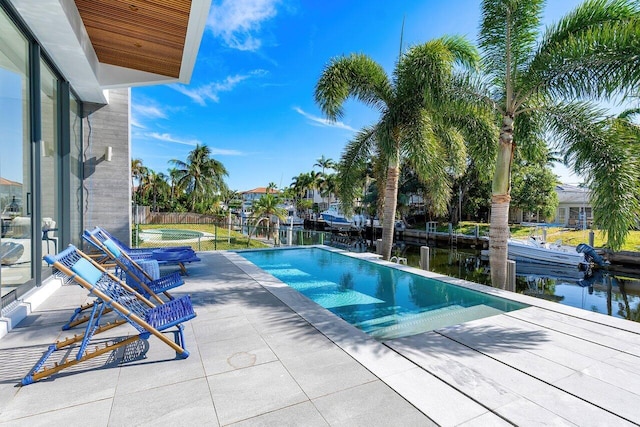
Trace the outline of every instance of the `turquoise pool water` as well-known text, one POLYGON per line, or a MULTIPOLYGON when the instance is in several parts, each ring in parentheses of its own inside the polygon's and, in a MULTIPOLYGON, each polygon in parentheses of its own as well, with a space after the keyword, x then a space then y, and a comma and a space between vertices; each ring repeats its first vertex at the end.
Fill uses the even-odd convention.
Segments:
POLYGON ((303 294, 320 305, 376 338, 382 340, 412 335, 526 307, 522 304, 396 269, 319 248, 302 248, 237 252, 241 256, 303 294))

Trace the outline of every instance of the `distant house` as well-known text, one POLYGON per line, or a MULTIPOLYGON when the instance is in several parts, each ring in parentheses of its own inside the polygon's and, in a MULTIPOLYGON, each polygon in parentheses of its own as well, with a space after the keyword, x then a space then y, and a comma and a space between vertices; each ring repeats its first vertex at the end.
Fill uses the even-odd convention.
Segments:
POLYGON ((552 222, 560 224, 569 227, 587 228, 591 226, 593 219, 592 207, 590 203, 590 196, 588 188, 563 184, 555 186, 559 201, 559 205, 557 209, 555 218, 552 222))
MULTIPOLYGON (((245 191, 240 193, 242 198, 241 215, 244 219, 250 216, 252 212, 254 202, 258 200, 262 197, 267 194, 267 187, 258 187, 251 190, 245 191)), ((275 189, 273 189, 268 191, 273 194, 280 194, 281 192, 275 189)))
POLYGON ((18 182, 13 181, 0 177, 0 204, 1 202, 0 210, 2 210, 12 203, 16 204, 17 202, 19 205, 22 194, 22 184, 18 182))
MULTIPOLYGON (((555 216, 550 222, 561 226, 575 228, 589 228, 592 224, 593 218, 591 202, 588 188, 564 184, 558 184, 555 189, 558 197, 559 203, 555 216)), ((511 209, 509 215, 509 219, 511 223, 534 222, 545 222, 545 218, 540 218, 536 212, 524 212, 519 209, 511 209)))

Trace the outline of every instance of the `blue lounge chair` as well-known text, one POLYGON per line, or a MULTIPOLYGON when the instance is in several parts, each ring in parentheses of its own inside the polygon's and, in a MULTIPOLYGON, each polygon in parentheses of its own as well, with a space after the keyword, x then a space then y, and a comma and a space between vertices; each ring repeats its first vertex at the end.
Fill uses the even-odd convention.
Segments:
POLYGON ((43 259, 55 268, 56 273, 71 279, 97 297, 97 301, 92 310, 91 318, 86 327, 84 334, 58 341, 51 345, 38 362, 22 380, 22 385, 27 385, 52 375, 62 370, 140 340, 147 340, 152 334, 174 350, 178 359, 190 356, 184 346, 183 323, 196 316, 189 295, 171 300, 163 304, 156 305, 105 269, 72 245, 55 256, 48 255, 43 259), (130 336, 125 339, 106 344, 103 342, 94 349, 87 350, 94 335, 124 323, 129 323, 138 331, 137 335, 130 336), (107 307, 117 314, 119 319, 112 323, 101 324, 102 315, 107 307), (61 361, 55 362, 53 366, 45 367, 45 363, 54 354, 61 354, 61 361), (162 331, 173 327, 177 329, 173 341, 166 337, 162 331), (77 349, 75 357, 71 354, 77 349))
MULTIPOLYGON (((177 264, 180 268, 183 274, 188 274, 184 264, 194 262, 200 261, 195 252, 190 246, 175 247, 155 248, 131 248, 126 245, 100 227, 95 227, 93 230, 84 232, 104 243, 107 240, 111 240, 120 251, 125 253, 134 260, 149 259, 149 258, 157 260, 161 264, 165 265, 172 264, 177 264)), ((90 243, 100 250, 91 239, 90 243)))
MULTIPOLYGON (((117 246, 109 239, 103 242, 90 232, 85 232, 82 237, 94 246, 100 249, 105 256, 114 263, 121 274, 119 277, 121 279, 125 278, 128 285, 147 298, 155 300, 159 304, 165 303, 158 294, 164 294, 168 300, 174 299, 167 291, 185 283, 179 272, 174 272, 160 277, 158 270, 155 275, 149 271, 149 266, 155 264, 156 268, 151 268, 151 270, 157 270, 157 261, 143 259, 137 262, 125 253, 119 250, 117 246)), ((81 315, 94 307, 95 302, 91 302, 82 305, 76 309, 68 321, 61 329, 68 330, 81 324, 89 320, 91 315, 86 314, 82 317, 81 315)))

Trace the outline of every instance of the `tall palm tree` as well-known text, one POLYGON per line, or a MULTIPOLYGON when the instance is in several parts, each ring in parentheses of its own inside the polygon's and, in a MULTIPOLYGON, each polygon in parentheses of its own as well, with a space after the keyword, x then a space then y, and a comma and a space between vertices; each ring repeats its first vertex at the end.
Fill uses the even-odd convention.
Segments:
POLYGON ((273 216, 284 222, 287 217, 287 210, 279 206, 281 202, 280 198, 273 194, 268 193, 253 203, 253 215, 256 220, 256 224, 254 230, 256 229, 261 221, 265 220, 267 224, 267 237, 270 238, 270 223, 273 216))
POLYGON ((166 181, 166 175, 162 173, 157 173, 149 168, 147 173, 141 182, 141 192, 146 195, 147 200, 152 199, 152 211, 157 212, 158 210, 158 200, 163 201, 168 194, 169 190, 169 186, 166 181))
POLYGON ((213 196, 225 190, 227 187, 223 178, 229 174, 223 164, 217 160, 211 158, 211 149, 206 145, 202 145, 198 144, 189 154, 186 162, 176 159, 169 160, 178 169, 177 176, 177 185, 182 188, 187 192, 190 202, 191 209, 195 210, 197 204, 203 204, 213 196))
MULTIPOLYGON (((327 184, 326 177, 327 179, 326 169, 335 169, 336 165, 332 158, 326 158, 323 154, 316 162, 313 167, 319 166, 318 167, 322 168, 321 174, 318 181, 318 188, 320 191, 323 198, 327 193, 327 184)), ((324 204, 324 198, 323 201, 324 204)))
POLYGON ((133 193, 131 197, 135 199, 135 181, 137 180, 139 184, 138 187, 138 194, 140 194, 140 188, 142 180, 148 173, 148 168, 143 165, 143 161, 138 158, 131 160, 131 182, 132 186, 131 189, 133 193))
POLYGON ((608 224, 607 233, 609 248, 619 248, 623 244, 629 230, 640 223, 640 125, 633 123, 630 119, 640 116, 640 109, 636 108, 623 111, 618 116, 604 119, 598 124, 604 127, 606 137, 599 141, 599 144, 592 144, 587 141, 572 145, 566 153, 566 157, 574 164, 574 169, 587 177, 586 184, 591 190, 591 202, 593 206, 594 223, 599 224, 608 224))
POLYGON ((322 154, 321 158, 317 159, 315 164, 312 166, 317 166, 321 168, 322 168, 322 175, 326 175, 325 174, 326 169, 334 169, 336 165, 332 158, 327 158, 323 155, 322 154))
POLYGON ((180 173, 180 169, 173 167, 168 169, 168 177, 170 181, 170 201, 172 205, 173 205, 177 198, 178 194, 180 190, 178 184, 180 173))
MULTIPOLYGON (((508 213, 510 202, 510 175, 516 142, 521 149, 526 151, 543 140, 549 130, 555 134, 559 149, 566 150, 581 144, 597 145, 606 139, 606 127, 599 122, 600 112, 588 100, 601 99, 622 93, 637 93, 640 80, 640 46, 637 41, 640 30, 640 4, 634 0, 589 0, 541 33, 541 18, 545 0, 483 0, 482 5, 482 18, 479 41, 483 54, 482 61, 488 77, 478 84, 476 93, 486 100, 501 117, 501 129, 498 140, 498 153, 492 186, 490 233, 490 259, 493 286, 505 288, 506 282, 507 240, 509 236, 508 213)), ((628 220, 630 211, 614 221, 601 222, 599 226, 610 232, 628 220)), ((609 193, 606 197, 612 207, 623 201, 613 199, 617 194, 609 193)))
POLYGON ((277 189, 277 185, 273 182, 269 182, 269 183, 266 188, 266 194, 271 194, 271 193, 276 191, 277 189))
POLYGON ((345 209, 350 208, 360 187, 363 166, 370 155, 375 152, 382 164, 386 165, 382 245, 382 258, 390 259, 393 240, 400 164, 403 158, 409 162, 420 177, 433 177, 442 198, 439 202, 441 210, 445 211, 450 189, 446 177, 446 168, 451 165, 449 154, 457 155, 464 146, 464 136, 451 124, 470 116, 461 114, 455 100, 449 96, 455 65, 474 67, 479 59, 476 50, 464 37, 447 36, 413 47, 400 56, 391 79, 382 67, 366 55, 356 54, 332 59, 324 69, 315 89, 315 100, 325 115, 333 121, 343 116, 343 105, 347 98, 353 97, 380 111, 380 118, 378 122, 359 131, 353 140, 349 142, 342 156, 340 172, 341 181, 340 194, 345 209))

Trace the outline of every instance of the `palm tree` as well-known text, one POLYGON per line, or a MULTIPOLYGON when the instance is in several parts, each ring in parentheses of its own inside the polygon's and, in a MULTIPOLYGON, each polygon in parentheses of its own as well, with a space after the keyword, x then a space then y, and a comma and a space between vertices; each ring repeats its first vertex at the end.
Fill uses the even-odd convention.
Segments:
POLYGON ((571 146, 566 154, 566 158, 571 160, 575 170, 587 176, 587 185, 591 190, 591 201, 593 205, 594 223, 599 224, 607 224, 608 246, 615 249, 620 247, 624 242, 629 230, 640 223, 640 126, 632 122, 632 118, 640 115, 640 108, 625 110, 616 117, 606 118, 597 124, 604 126, 606 138, 601 139, 599 144, 591 144, 586 141, 571 146))
POLYGON ((139 159, 131 159, 131 177, 132 191, 134 194, 132 194, 132 198, 135 199, 135 191, 134 193, 135 184, 136 179, 139 183, 138 188, 138 194, 141 194, 140 189, 141 184, 143 179, 148 173, 148 168, 143 165, 143 160, 139 159))
POLYGON ((340 195, 344 209, 349 211, 361 183, 363 166, 370 155, 375 151, 380 162, 386 166, 384 202, 382 248, 382 258, 390 259, 393 240, 400 164, 403 158, 410 163, 420 178, 431 177, 442 199, 437 201, 441 212, 445 210, 450 191, 446 170, 464 145, 464 135, 451 125, 466 118, 474 121, 475 115, 461 114, 455 100, 449 97, 449 89, 454 73, 454 65, 473 67, 479 58, 475 49, 464 37, 447 36, 413 47, 399 57, 392 79, 387 75, 382 67, 366 55, 356 54, 332 59, 323 71, 315 89, 315 100, 325 115, 333 121, 343 116, 343 105, 347 98, 353 97, 377 109, 381 114, 378 122, 359 131, 353 140, 348 143, 340 162, 340 195))
POLYGON ((166 175, 162 173, 157 173, 149 168, 148 172, 141 182, 141 192, 147 195, 147 201, 150 197, 152 201, 152 211, 157 212, 158 210, 158 197, 163 201, 169 191, 169 187, 166 181, 166 175))
POLYGON ((317 166, 322 168, 322 171, 318 181, 318 188, 320 191, 323 198, 328 193, 327 189, 327 185, 326 178, 327 178, 326 169, 334 169, 336 165, 332 158, 326 158, 323 154, 316 162, 313 166, 315 167, 317 166))
POLYGON ((312 166, 317 166, 322 168, 322 175, 325 175, 325 170, 328 169, 334 169, 336 165, 332 158, 327 158, 323 155, 322 154, 321 158, 317 159, 315 164, 312 166))
MULTIPOLYGON (((279 206, 281 202, 278 196, 269 193, 256 200, 253 204, 253 215, 256 220, 256 223, 254 227, 254 232, 261 221, 266 220, 267 224, 267 238, 270 238, 270 226, 271 218, 274 216, 282 221, 286 221, 287 215, 287 211, 283 208, 279 206)), ((250 240, 251 233, 250 232, 249 238, 250 240)))
POLYGON ((168 169, 168 175, 170 182, 170 201, 173 206, 180 190, 178 185, 177 185, 180 174, 180 170, 174 167, 168 169))
POLYGON ((269 183, 266 188, 266 194, 270 194, 275 191, 277 190, 277 185, 273 182, 269 182, 269 183))
MULTIPOLYGON (((628 93, 637 93, 640 80, 640 46, 637 41, 640 30, 640 5, 635 0, 589 0, 541 34, 541 17, 545 0, 484 0, 482 4, 482 18, 479 41, 483 54, 482 60, 488 78, 477 84, 476 94, 486 100, 501 117, 501 129, 498 140, 498 153, 492 186, 490 230, 490 255, 492 282, 494 286, 504 288, 506 284, 506 270, 511 167, 516 144, 524 151, 531 149, 545 139, 545 132, 553 132, 557 138, 559 149, 564 150, 583 144, 597 146, 606 139, 606 128, 599 123, 600 112, 586 100, 605 99, 611 96, 628 93)), ((628 221, 618 218, 613 221, 600 222, 601 228, 612 231, 628 221)), ((604 197, 614 206, 625 202, 613 199, 618 193, 610 193, 604 197)), ((613 168, 621 164, 616 162, 608 164, 613 168)), ((631 212, 626 212, 621 215, 628 219, 631 212)))
POLYGON ((170 160, 171 164, 175 165, 178 170, 176 174, 177 178, 177 185, 185 190, 190 200, 190 204, 191 210, 195 210, 196 205, 202 205, 211 199, 212 195, 219 194, 227 188, 223 178, 229 174, 222 163, 210 157, 212 152, 207 145, 202 145, 198 144, 189 154, 186 162, 175 159, 170 160))

